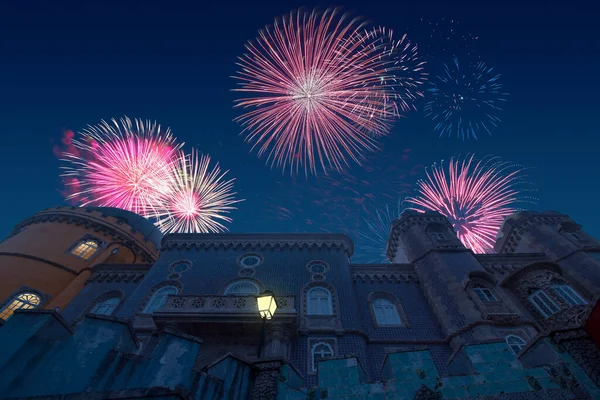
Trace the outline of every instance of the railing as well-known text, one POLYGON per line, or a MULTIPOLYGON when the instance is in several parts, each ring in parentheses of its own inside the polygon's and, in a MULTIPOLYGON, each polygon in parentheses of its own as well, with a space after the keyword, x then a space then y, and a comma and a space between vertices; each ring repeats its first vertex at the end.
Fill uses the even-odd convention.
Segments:
MULTIPOLYGON (((155 311, 155 314, 212 314, 242 315, 251 314, 253 317, 258 315, 256 297, 252 296, 228 296, 208 295, 204 296, 196 295, 171 295, 163 307, 155 311)), ((275 297, 278 307, 274 316, 284 315, 289 316, 296 314, 295 303, 295 296, 275 297)))

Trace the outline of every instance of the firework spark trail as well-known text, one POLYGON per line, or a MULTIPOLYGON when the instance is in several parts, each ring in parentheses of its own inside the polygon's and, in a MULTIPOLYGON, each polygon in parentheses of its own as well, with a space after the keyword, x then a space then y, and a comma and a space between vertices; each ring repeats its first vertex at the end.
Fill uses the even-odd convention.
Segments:
POLYGON ((366 232, 362 230, 358 232, 358 243, 356 249, 354 262, 365 263, 390 263, 386 252, 387 248, 387 244, 390 234, 391 225, 394 220, 398 218, 402 210, 401 202, 398 202, 397 208, 391 208, 387 205, 384 210, 378 211, 373 218, 365 218, 364 221, 367 227, 366 232))
POLYGON ((418 195, 404 200, 412 205, 411 209, 423 212, 427 210, 437 211, 447 217, 454 227, 458 237, 466 247, 477 253, 492 253, 497 233, 506 217, 519 210, 516 203, 533 200, 523 196, 519 186, 525 183, 522 168, 514 164, 502 161, 497 157, 489 157, 483 160, 476 161, 473 155, 468 155, 462 161, 452 158, 446 171, 443 165, 438 166, 434 164, 426 174, 428 179, 418 181, 418 195))
POLYGON ((491 135, 491 129, 497 127, 501 120, 497 114, 501 111, 500 103, 505 102, 508 94, 502 92, 502 86, 499 80, 500 75, 495 73, 493 68, 480 61, 474 63, 459 64, 458 58, 454 57, 453 62, 445 64, 444 74, 439 75, 431 82, 433 86, 428 90, 429 98, 424 108, 426 116, 430 117, 435 124, 435 130, 439 132, 440 136, 446 135, 450 136, 455 135, 464 140, 472 137, 477 139, 480 132, 486 132, 491 135))
POLYGON ((198 233, 221 232, 228 230, 222 222, 231 222, 231 218, 226 214, 237 208, 232 205, 241 201, 234 198, 236 193, 232 191, 235 179, 226 179, 225 175, 230 171, 221 172, 218 163, 210 167, 211 158, 207 155, 200 155, 194 149, 189 156, 180 151, 169 177, 169 189, 160 196, 148 213, 157 221, 157 225, 165 233, 198 233))
POLYGON ((86 128, 82 133, 82 138, 72 139, 67 150, 62 153, 61 161, 64 162, 62 176, 65 183, 72 190, 66 200, 75 200, 82 206, 102 206, 115 207, 142 214, 155 202, 157 198, 168 190, 168 177, 172 162, 182 144, 178 144, 168 128, 164 130, 154 122, 131 119, 124 117, 118 121, 114 119, 110 122, 102 121, 97 125, 86 128))
POLYGON ((423 64, 417 56, 417 48, 404 37, 394 42, 390 31, 383 28, 367 31, 357 19, 350 20, 335 10, 327 10, 323 13, 295 11, 275 21, 273 26, 260 31, 258 39, 246 45, 247 52, 239 60, 236 78, 241 86, 234 90, 250 96, 236 100, 236 106, 247 110, 235 120, 242 124, 247 140, 260 156, 266 155, 269 164, 298 173, 302 164, 306 173, 316 173, 317 168, 340 170, 349 165, 350 160, 358 163, 365 153, 376 149, 376 137, 387 134, 399 111, 413 108, 411 101, 424 94, 418 90, 425 78, 423 64))

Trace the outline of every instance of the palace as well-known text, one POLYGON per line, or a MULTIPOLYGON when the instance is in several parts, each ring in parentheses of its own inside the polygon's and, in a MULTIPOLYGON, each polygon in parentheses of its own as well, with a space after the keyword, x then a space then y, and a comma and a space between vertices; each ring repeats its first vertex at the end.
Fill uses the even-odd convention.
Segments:
POLYGON ((404 212, 391 226, 387 249, 390 264, 352 264, 353 242, 342 234, 171 234, 163 237, 151 222, 135 214, 112 208, 57 207, 43 211, 21 222, 0 245, 0 397, 73 400, 116 399, 446 399, 469 398, 510 399, 600 399, 600 308, 594 306, 600 297, 600 243, 566 215, 555 212, 519 212, 506 219, 497 238, 494 254, 475 254, 460 243, 450 223, 438 213, 404 212), (277 309, 259 313, 258 296, 271 296, 277 309))

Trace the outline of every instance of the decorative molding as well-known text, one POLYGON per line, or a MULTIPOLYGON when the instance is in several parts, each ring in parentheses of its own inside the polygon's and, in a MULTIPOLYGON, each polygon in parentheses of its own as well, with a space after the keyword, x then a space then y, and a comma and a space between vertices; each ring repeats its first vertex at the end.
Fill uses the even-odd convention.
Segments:
POLYGON ((52 261, 39 257, 20 253, 4 252, 0 252, 0 256, 9 256, 23 258, 33 260, 50 265, 51 266, 61 269, 74 275, 78 275, 78 272, 67 267, 52 261))
POLYGON ((52 209, 37 214, 19 223, 13 230, 8 237, 9 238, 16 235, 24 228, 29 225, 51 222, 56 223, 73 224, 77 226, 83 225, 86 229, 112 237, 112 240, 121 242, 130 248, 133 252, 141 257, 144 262, 153 262, 157 260, 152 251, 147 248, 140 246, 140 242, 134 235, 134 233, 130 233, 116 227, 109 221, 89 215, 84 215, 59 209, 52 209))
POLYGON ((138 265, 134 264, 102 264, 94 267, 92 270, 92 274, 86 283, 120 282, 129 283, 137 283, 141 281, 152 266, 151 264, 143 264, 138 265))
POLYGON ((417 274, 416 276, 413 265, 409 264, 392 264, 370 265, 352 265, 351 269, 354 283, 360 281, 364 283, 368 282, 373 283, 377 282, 382 283, 386 282, 391 283, 418 282, 417 274))
POLYGON ((265 234, 261 233, 251 234, 235 234, 222 233, 218 234, 170 234, 164 237, 162 241, 162 251, 176 250, 207 249, 229 249, 254 251, 260 249, 278 249, 280 250, 298 248, 296 249, 309 249, 313 248, 322 249, 342 249, 349 258, 353 253, 353 242, 348 236, 340 234, 300 234, 296 233, 290 234, 265 234))

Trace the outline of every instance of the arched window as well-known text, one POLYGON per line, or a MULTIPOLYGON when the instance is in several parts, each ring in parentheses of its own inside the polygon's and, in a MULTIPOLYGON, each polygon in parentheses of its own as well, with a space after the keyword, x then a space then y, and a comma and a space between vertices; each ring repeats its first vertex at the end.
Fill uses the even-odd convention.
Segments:
POLYGON ((40 297, 34 293, 26 292, 22 292, 13 297, 13 299, 6 304, 0 312, 0 319, 7 320, 16 310, 23 309, 34 309, 38 307, 41 301, 40 297))
POLYGON ((81 259, 86 261, 90 259, 100 248, 100 244, 96 241, 92 239, 83 239, 69 252, 73 255, 81 259))
POLYGON ((237 281, 229 285, 226 289, 224 295, 257 295, 261 292, 257 284, 251 281, 247 280, 243 280, 241 281, 237 281))
POLYGON ((326 288, 320 287, 314 287, 308 291, 307 296, 307 315, 332 315, 332 309, 331 294, 326 288))
POLYGON ((373 311, 376 321, 377 325, 401 325, 402 323, 396 306, 390 301, 386 299, 377 299, 372 302, 372 307, 373 311))
POLYGON ((529 300, 543 317, 547 318, 561 309, 543 290, 538 290, 529 296, 529 300))
POLYGON ((512 351, 515 355, 519 354, 526 344, 526 341, 522 338, 518 336, 514 335, 508 335, 505 339, 507 344, 512 351))
POLYGON ((120 302, 120 298, 114 297, 103 301, 95 305, 91 312, 92 314, 109 316, 113 314, 114 311, 120 302))
POLYGON ((482 287, 481 286, 477 287, 472 287, 472 292, 478 297, 481 302, 485 303, 490 302, 494 302, 498 301, 495 295, 492 290, 486 287, 482 287))
POLYGON ((333 349, 331 345, 325 342, 319 342, 312 346, 312 352, 311 350, 312 358, 312 370, 316 372, 317 370, 317 366, 319 361, 325 359, 334 355, 333 349))
POLYGON ((173 286, 168 286, 160 289, 156 291, 144 309, 144 313, 152 313, 156 310, 160 308, 165 304, 167 300, 169 295, 175 295, 178 293, 178 289, 173 286))
POLYGON ((555 293, 563 299, 567 303, 571 305, 582 305, 587 303, 573 288, 568 285, 560 284, 562 285, 553 285, 552 287, 555 293))

